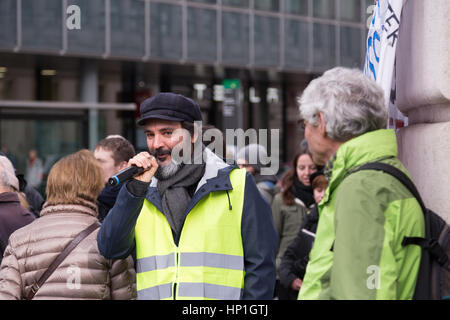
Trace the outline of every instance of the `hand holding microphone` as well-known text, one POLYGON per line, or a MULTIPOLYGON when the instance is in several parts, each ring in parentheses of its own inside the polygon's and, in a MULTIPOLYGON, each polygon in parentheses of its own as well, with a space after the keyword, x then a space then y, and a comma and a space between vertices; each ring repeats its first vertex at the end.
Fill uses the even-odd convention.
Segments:
POLYGON ((149 182, 157 170, 158 166, 156 159, 147 152, 142 152, 129 160, 127 169, 122 170, 113 176, 108 180, 108 184, 113 186, 132 178, 145 182, 149 182))

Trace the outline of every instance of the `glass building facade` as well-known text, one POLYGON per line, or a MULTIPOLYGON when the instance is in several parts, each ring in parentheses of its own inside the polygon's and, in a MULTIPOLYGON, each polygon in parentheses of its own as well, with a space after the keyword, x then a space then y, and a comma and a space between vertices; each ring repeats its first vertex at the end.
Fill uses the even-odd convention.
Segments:
POLYGON ((244 129, 280 129, 280 160, 288 162, 298 148, 301 137, 297 131, 296 119, 298 114, 296 99, 308 82, 324 71, 338 65, 362 69, 365 52, 366 24, 369 17, 368 6, 373 4, 373 0, 0 0, 0 146, 16 154, 21 159, 17 165, 23 170, 27 149, 36 148, 45 159, 76 151, 83 147, 92 147, 92 141, 98 140, 109 134, 121 134, 133 142, 137 150, 146 149, 144 136, 134 124, 139 111, 129 103, 137 105, 145 98, 161 91, 171 91, 183 94, 196 100, 202 109, 204 121, 222 129, 223 79, 236 79, 240 80, 240 122, 244 129), (113 110, 94 104, 115 103, 113 110), (93 85, 87 87, 85 82, 93 77, 93 85), (51 108, 47 106, 47 100, 52 102, 51 108), (86 92, 86 87, 91 88, 93 92, 86 92))
POLYGON ((366 13, 366 1, 354 0, 172 0, 0 0, 0 50, 12 49, 16 52, 36 52, 71 56, 86 55, 94 57, 149 60, 160 59, 178 63, 195 62, 246 67, 275 68, 279 71, 321 72, 335 65, 361 67, 364 48, 366 13), (80 8, 80 29, 68 29, 67 24, 72 15, 64 9, 74 4, 80 8))

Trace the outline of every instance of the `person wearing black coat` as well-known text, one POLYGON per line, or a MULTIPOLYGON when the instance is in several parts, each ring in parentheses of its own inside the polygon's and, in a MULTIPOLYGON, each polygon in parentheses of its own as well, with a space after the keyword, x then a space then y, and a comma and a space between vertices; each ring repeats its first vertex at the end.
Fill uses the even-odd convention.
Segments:
POLYGON ((37 218, 39 218, 42 207, 44 203, 44 199, 38 190, 37 190, 28 184, 23 175, 24 174, 16 174, 17 179, 18 177, 19 183, 19 191, 24 193, 28 202, 29 206, 29 211, 37 218))
POLYGON ((296 300, 299 292, 309 259, 309 254, 312 248, 314 241, 319 218, 318 209, 317 205, 323 196, 327 183, 322 171, 317 171, 311 175, 310 180, 313 188, 316 203, 308 212, 303 221, 297 235, 287 248, 282 258, 279 270, 280 285, 279 296, 279 300, 296 300))

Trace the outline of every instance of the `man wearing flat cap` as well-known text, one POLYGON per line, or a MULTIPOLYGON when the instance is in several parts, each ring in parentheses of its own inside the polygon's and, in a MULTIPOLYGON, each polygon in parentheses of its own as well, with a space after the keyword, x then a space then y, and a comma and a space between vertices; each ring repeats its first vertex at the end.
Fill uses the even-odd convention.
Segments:
POLYGON ((125 183, 118 196, 116 203, 107 216, 98 234, 98 245, 101 253, 108 258, 115 259, 127 256, 135 250, 136 262, 138 299, 272 299, 275 281, 275 259, 278 243, 278 239, 271 216, 271 210, 258 191, 254 181, 245 170, 229 165, 207 148, 201 145, 195 122, 201 121, 201 113, 198 105, 190 99, 175 93, 161 93, 144 101, 140 107, 141 117, 137 122, 145 128, 149 152, 141 152, 129 161, 129 164, 148 169, 125 183), (180 148, 184 161, 179 160, 180 148))

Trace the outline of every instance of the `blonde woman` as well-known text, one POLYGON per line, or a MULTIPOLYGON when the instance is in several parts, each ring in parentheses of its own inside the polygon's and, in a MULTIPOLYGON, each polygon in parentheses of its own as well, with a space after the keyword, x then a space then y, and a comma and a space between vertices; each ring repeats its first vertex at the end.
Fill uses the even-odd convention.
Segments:
MULTIPOLYGON (((32 285, 37 282, 53 261, 78 234, 98 220, 97 206, 95 201, 104 186, 103 173, 91 151, 82 150, 63 158, 54 165, 49 174, 46 188, 47 200, 41 212, 41 218, 13 233, 10 237, 0 269, 0 299, 23 299, 29 295, 32 285)), ((97 229, 86 237, 75 247, 37 291, 33 299, 134 299, 136 295, 134 263, 130 256, 123 260, 109 260, 100 255, 97 245, 97 229)))

